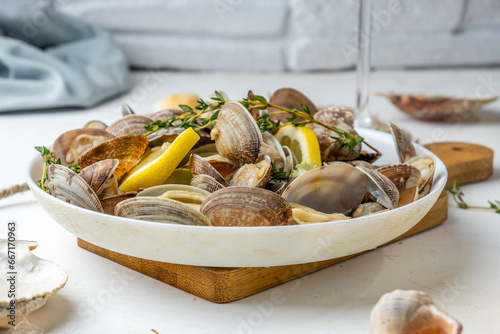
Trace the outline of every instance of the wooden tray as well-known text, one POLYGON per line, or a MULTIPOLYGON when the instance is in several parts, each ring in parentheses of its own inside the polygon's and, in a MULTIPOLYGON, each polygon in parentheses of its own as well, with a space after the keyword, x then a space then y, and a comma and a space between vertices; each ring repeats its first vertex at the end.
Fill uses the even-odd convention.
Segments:
MULTIPOLYGON (((237 300, 340 262, 360 254, 355 254, 341 258, 304 264, 270 267, 246 268, 225 268, 194 266, 174 264, 142 259, 110 251, 78 239, 78 245, 82 248, 194 295, 216 303, 224 303, 237 300)), ((492 172, 493 151, 478 145, 459 143, 439 143, 427 146, 441 158, 447 167, 449 174, 454 178, 449 178, 450 185, 456 177, 461 184, 480 180, 489 177, 492 172)), ((407 232, 389 243, 393 242, 442 224, 447 218, 448 194, 444 191, 429 212, 420 222, 407 232)))

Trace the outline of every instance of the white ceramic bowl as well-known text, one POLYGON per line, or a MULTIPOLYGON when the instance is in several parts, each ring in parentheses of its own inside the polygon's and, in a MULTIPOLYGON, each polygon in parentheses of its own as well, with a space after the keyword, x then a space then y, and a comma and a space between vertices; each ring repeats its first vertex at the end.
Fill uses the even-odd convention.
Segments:
MULTIPOLYGON (((443 163, 429 151, 419 145, 415 145, 418 154, 426 153, 434 156, 437 164, 433 188, 430 194, 421 199, 403 207, 383 213, 348 220, 314 224, 273 227, 213 227, 173 225, 122 218, 90 211, 54 198, 37 187, 34 181, 39 180, 42 169, 42 161, 40 157, 34 159, 28 172, 28 184, 39 203, 57 222, 77 237, 106 249, 140 258, 172 263, 205 266, 230 267, 263 267, 306 263, 342 257, 375 248, 403 234, 421 220, 437 200, 445 185, 447 178, 447 172, 443 163)), ((388 134, 366 129, 358 129, 359 133, 382 152, 384 156, 376 163, 385 164, 399 162, 392 137, 388 134)))

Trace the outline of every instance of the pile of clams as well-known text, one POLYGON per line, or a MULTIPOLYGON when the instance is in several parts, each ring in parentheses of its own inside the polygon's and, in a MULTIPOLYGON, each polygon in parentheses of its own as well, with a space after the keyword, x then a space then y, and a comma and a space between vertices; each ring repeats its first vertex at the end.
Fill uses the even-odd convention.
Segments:
MULTIPOLYGON (((90 121, 81 128, 62 133, 51 146, 53 155, 61 160, 62 165, 49 165, 46 184, 51 195, 73 205, 106 214, 161 223, 207 226, 276 226, 317 223, 349 219, 382 212, 406 205, 428 194, 432 185, 436 161, 431 156, 417 155, 408 135, 393 124, 389 124, 401 160, 391 165, 377 166, 376 161, 381 154, 365 151, 359 142, 354 148, 340 147, 337 134, 319 125, 309 124, 318 140, 323 165, 306 171, 297 176, 297 159, 290 148, 281 144, 272 133, 260 131, 256 118, 273 110, 250 111, 237 101, 227 101, 221 108, 214 127, 199 130, 200 140, 162 185, 130 192, 120 192, 121 181, 136 164, 165 143, 174 141, 185 129, 178 126, 180 121, 173 122, 171 126, 149 134, 144 125, 185 113, 179 107, 159 110, 147 116, 137 114, 126 104, 123 108, 123 117, 108 126, 100 121, 90 121), (76 162, 81 169, 80 174, 65 166, 76 162), (278 172, 282 177, 274 177, 278 172)), ((307 105, 314 119, 357 136, 353 124, 353 115, 349 109, 340 107, 317 108, 304 94, 290 88, 282 88, 273 93, 269 103, 301 110, 302 105, 307 105)))

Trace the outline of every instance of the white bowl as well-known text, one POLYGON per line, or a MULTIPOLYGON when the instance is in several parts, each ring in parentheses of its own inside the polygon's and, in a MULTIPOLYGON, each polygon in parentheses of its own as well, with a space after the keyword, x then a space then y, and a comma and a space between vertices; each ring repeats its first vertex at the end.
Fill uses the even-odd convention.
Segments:
MULTIPOLYGON (((418 154, 431 154, 437 163, 432 192, 425 197, 408 205, 384 213, 347 220, 314 224, 271 227, 213 227, 174 225, 143 221, 112 216, 87 210, 67 203, 55 198, 41 190, 34 182, 40 178, 43 160, 39 157, 33 160, 28 173, 28 184, 39 203, 57 222, 77 237, 100 247, 116 252, 140 258, 165 262, 191 265, 225 267, 263 267, 306 263, 342 257, 375 248, 403 234, 419 222, 436 202, 445 185, 447 178, 447 171, 443 163, 434 154, 422 147, 414 144, 418 154)), ((393 139, 389 134, 367 129, 358 129, 359 133, 383 153, 380 164, 397 163, 398 159, 393 139)))

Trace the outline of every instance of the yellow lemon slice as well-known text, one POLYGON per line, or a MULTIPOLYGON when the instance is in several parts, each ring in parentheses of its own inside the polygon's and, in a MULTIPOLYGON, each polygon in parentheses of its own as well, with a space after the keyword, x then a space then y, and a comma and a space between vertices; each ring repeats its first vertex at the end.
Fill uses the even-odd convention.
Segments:
POLYGON ((198 134, 190 127, 177 137, 173 143, 166 143, 160 147, 153 148, 150 154, 141 161, 130 171, 120 187, 123 192, 135 191, 140 188, 146 188, 162 184, 172 173, 183 158, 192 148, 200 138, 198 134))
POLYGON ((296 127, 292 125, 287 125, 282 127, 281 127, 275 136, 280 143, 289 147, 296 157, 299 163, 305 162, 309 163, 316 162, 317 167, 321 167, 321 155, 318 140, 313 130, 306 126, 302 127, 296 127))

